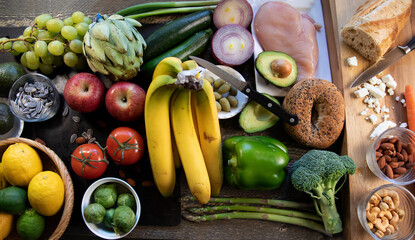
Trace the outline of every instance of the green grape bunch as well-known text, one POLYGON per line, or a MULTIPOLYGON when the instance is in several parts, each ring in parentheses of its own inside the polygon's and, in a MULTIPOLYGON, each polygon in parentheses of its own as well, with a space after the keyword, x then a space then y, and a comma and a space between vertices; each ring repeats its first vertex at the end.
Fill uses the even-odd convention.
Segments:
POLYGON ((51 74, 55 68, 65 65, 80 70, 87 66, 85 56, 84 58, 82 47, 84 36, 88 30, 91 23, 92 19, 86 16, 80 11, 76 11, 71 16, 64 19, 53 18, 50 14, 41 14, 34 19, 34 24, 26 28, 21 35, 16 38, 10 39, 4 37, 0 38, 0 52, 9 52, 16 57, 20 55, 20 63, 24 66, 31 70, 39 70, 44 74, 51 74))

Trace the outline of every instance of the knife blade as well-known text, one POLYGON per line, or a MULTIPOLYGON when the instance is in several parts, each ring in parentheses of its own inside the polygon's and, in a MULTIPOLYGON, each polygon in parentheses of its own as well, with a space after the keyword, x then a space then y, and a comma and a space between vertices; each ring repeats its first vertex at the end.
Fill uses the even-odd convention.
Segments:
POLYGON ((413 39, 409 41, 407 45, 403 46, 398 46, 393 49, 384 55, 381 60, 380 60, 360 74, 354 81, 350 86, 350 88, 352 88, 361 84, 365 82, 372 77, 377 75, 378 74, 383 70, 410 52, 415 48, 415 36, 413 39))
POLYGON ((217 76, 224 80, 250 98, 250 99, 255 101, 287 123, 294 126, 298 123, 298 115, 291 114, 284 110, 280 105, 275 103, 275 102, 264 95, 258 92, 252 88, 250 83, 242 81, 232 75, 214 64, 207 61, 198 57, 190 56, 191 59, 196 61, 199 65, 207 69, 217 76))

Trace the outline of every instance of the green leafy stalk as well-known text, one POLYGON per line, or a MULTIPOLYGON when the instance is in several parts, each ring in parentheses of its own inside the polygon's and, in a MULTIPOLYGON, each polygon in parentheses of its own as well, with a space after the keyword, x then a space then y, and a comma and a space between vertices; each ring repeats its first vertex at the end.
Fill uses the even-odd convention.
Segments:
POLYGON ((288 208, 303 209, 313 209, 313 204, 311 203, 303 203, 285 200, 270 199, 252 198, 211 198, 209 202, 214 203, 222 203, 243 204, 255 204, 268 205, 272 206, 288 208))
POLYGON ((175 8, 192 7, 203 6, 216 5, 221 1, 219 0, 206 0, 204 1, 193 1, 171 2, 152 2, 140 4, 128 7, 117 12, 117 14, 124 16, 137 14, 155 10, 159 9, 170 8, 175 8))
POLYGON ((279 209, 263 207, 252 206, 240 205, 222 205, 218 206, 212 206, 196 208, 188 208, 187 211, 197 214, 210 213, 220 211, 238 211, 253 212, 264 213, 275 214, 284 216, 301 218, 319 221, 323 221, 321 217, 315 214, 306 212, 302 212, 293 210, 279 209))
POLYGON ((125 16, 129 18, 135 19, 152 16, 162 15, 180 13, 190 13, 205 10, 213 10, 216 8, 216 4, 211 6, 193 7, 173 8, 167 8, 154 10, 137 14, 129 15, 125 16))
POLYGON ((196 215, 185 214, 182 216, 186 219, 190 221, 198 222, 215 220, 230 219, 252 219, 272 221, 290 224, 308 228, 325 234, 331 237, 331 234, 325 231, 325 229, 323 225, 311 220, 304 219, 295 217, 284 216, 275 214, 270 214, 255 212, 245 212, 233 211, 235 212, 219 213, 210 215, 194 216, 196 215))

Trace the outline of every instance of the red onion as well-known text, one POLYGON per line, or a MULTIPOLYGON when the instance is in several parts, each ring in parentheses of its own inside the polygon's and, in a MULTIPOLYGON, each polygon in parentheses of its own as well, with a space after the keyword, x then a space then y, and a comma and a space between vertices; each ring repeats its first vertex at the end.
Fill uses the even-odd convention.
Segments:
POLYGON ((254 47, 254 41, 252 36, 250 32, 245 28, 238 24, 228 24, 217 30, 212 39, 212 51, 213 55, 217 61, 224 65, 233 66, 240 65, 244 63, 253 55, 254 47))
POLYGON ((214 11, 213 16, 213 22, 217 29, 218 29, 228 24, 238 24, 244 27, 244 28, 248 28, 252 20, 253 16, 253 11, 251 5, 245 0, 222 0, 217 6, 214 11))

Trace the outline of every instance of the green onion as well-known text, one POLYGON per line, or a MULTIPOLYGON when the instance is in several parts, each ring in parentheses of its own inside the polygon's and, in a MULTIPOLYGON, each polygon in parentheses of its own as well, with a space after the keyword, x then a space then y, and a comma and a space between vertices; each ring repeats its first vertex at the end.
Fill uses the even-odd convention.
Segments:
MULTIPOLYGON (((221 1, 219 0, 207 0, 203 1, 193 1, 171 2, 153 2, 135 5, 124 9, 117 12, 117 14, 124 16, 131 15, 135 15, 141 13, 157 10, 161 10, 167 8, 179 8, 176 10, 180 10, 180 8, 191 7, 203 6, 216 5, 221 1)), ((178 12, 181 13, 183 12, 178 12)))
POLYGON ((127 15, 126 17, 134 19, 145 17, 160 15, 172 14, 177 13, 190 13, 198 11, 207 10, 212 10, 216 8, 216 5, 212 6, 194 7, 170 8, 168 8, 155 10, 137 14, 131 15, 127 15))

